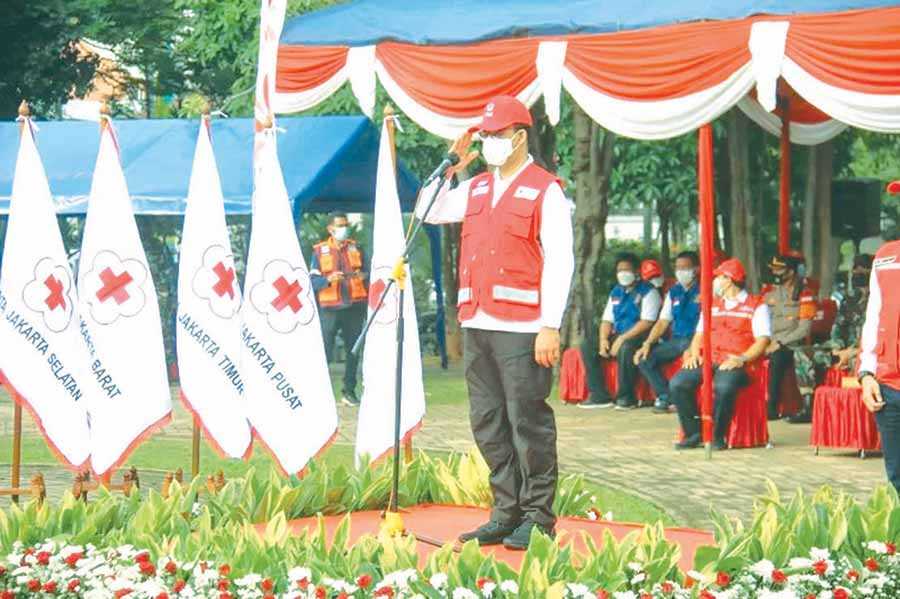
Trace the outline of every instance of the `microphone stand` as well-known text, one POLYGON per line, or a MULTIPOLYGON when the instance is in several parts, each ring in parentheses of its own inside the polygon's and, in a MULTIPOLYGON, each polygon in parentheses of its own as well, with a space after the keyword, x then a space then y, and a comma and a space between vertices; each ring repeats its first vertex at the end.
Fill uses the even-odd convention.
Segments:
POLYGON ((397 344, 395 374, 394 435, 392 485, 388 508, 383 515, 382 533, 392 536, 397 536, 406 532, 398 508, 400 461, 402 387, 405 315, 406 267, 416 237, 435 203, 438 193, 448 179, 445 171, 438 178, 438 182, 431 195, 421 218, 416 218, 414 209, 413 217, 416 221, 415 225, 407 236, 403 253, 398 259, 375 308, 369 316, 361 333, 351 349, 352 355, 358 355, 364 340, 374 320, 382 308, 387 297, 395 284, 399 290, 399 311, 396 340, 397 344))

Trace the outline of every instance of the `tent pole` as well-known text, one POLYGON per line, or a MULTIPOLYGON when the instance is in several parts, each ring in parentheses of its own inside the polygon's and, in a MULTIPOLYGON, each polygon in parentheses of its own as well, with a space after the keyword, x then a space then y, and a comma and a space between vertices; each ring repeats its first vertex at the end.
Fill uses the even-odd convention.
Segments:
MULTIPOLYGON (((13 399, 14 407, 13 438, 10 486, 14 489, 19 488, 20 482, 21 456, 22 434, 22 408, 18 397, 14 395, 13 399)), ((18 503, 19 499, 19 495, 15 494, 11 496, 13 503, 18 503)))
POLYGON ((784 255, 790 252, 791 242, 790 220, 791 216, 790 202, 791 198, 791 175, 792 171, 791 158, 790 123, 789 98, 785 95, 778 98, 781 110, 780 164, 779 213, 778 253, 784 255))
POLYGON ((699 216, 701 239, 700 245, 701 263, 701 307, 703 323, 701 409, 702 436, 706 450, 707 458, 711 458, 711 451, 713 431, 713 393, 711 349, 711 312, 712 296, 714 220, 713 134, 711 124, 705 124, 698 131, 698 188, 699 216))
POLYGON ((192 441, 192 448, 191 471, 192 480, 199 475, 200 455, 200 445, 201 431, 195 416, 193 420, 192 441))

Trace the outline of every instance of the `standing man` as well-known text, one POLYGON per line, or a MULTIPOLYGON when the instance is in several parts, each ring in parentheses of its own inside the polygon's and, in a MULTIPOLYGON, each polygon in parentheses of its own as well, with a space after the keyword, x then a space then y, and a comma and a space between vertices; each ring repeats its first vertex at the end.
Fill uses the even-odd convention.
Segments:
POLYGON ((763 355, 771 336, 769 309, 761 297, 750 295, 745 289, 745 270, 739 259, 728 259, 715 269, 713 287, 715 297, 712 307, 711 321, 712 353, 711 357, 701 356, 703 322, 699 322, 691 345, 684 357, 683 367, 670 381, 670 396, 677 406, 681 426, 684 433, 684 439, 676 445, 676 449, 688 449, 701 446, 701 431, 695 395, 702 379, 702 360, 711 358, 713 362, 714 420, 713 447, 718 450, 727 449, 726 438, 732 417, 735 400, 740 389, 750 382, 744 367, 763 355))
MULTIPOLYGON (((637 371, 634 361, 635 353, 656 321, 662 303, 659 292, 653 285, 638 278, 639 259, 633 253, 622 253, 616 257, 616 270, 617 284, 613 287, 603 313, 599 330, 599 356, 604 359, 617 359, 617 381, 616 408, 624 410, 636 408, 638 404, 635 394, 637 371)), ((605 378, 601 372, 593 381, 589 380, 590 398, 578 406, 585 409, 600 408, 612 405, 611 395, 605 383, 605 378)), ((596 360, 596 356, 584 356, 585 360, 596 360)))
POLYGON ((779 255, 773 257, 769 263, 772 284, 763 290, 763 298, 769 309, 771 317, 772 337, 766 351, 769 361, 768 400, 768 420, 780 419, 781 404, 780 389, 786 372, 795 366, 794 354, 810 334, 812 322, 817 312, 816 294, 808 288, 798 273, 803 260, 798 255, 779 255))
MULTIPOLYGON (((900 241, 893 241, 886 244, 879 249, 873 262, 866 316, 862 331, 859 378, 862 386, 862 398, 868 410, 874 413, 880 433, 888 480, 900 492, 900 291, 900 241)), ((888 186, 888 191, 894 194, 900 194, 900 181, 895 181, 888 186)))
MULTIPOLYGON (((470 402, 470 419, 475 440, 489 467, 494 503, 490 522, 459 537, 461 541, 477 540, 481 545, 504 544, 508 549, 526 549, 534 527, 553 536, 556 518, 553 509, 558 476, 555 418, 547 401, 552 385, 552 366, 558 362, 560 350, 559 330, 567 301, 574 265, 571 209, 556 176, 536 164, 528 152, 528 128, 533 124, 528 108, 511 96, 497 96, 486 105, 482 122, 456 141, 451 150, 463 158, 453 171, 461 172, 478 154, 468 151, 474 131, 478 132, 488 170, 451 189, 444 187, 426 221, 437 224, 462 221, 458 294, 459 317, 464 333, 464 364, 470 402)), ((422 193, 429 198, 431 187, 422 193)))
POLYGON ((368 274, 363 252, 357 242, 350 238, 347 216, 343 213, 331 213, 327 229, 330 237, 315 245, 310 270, 311 280, 319 302, 323 334, 327 359, 332 362, 336 335, 340 332, 346 355, 345 369, 343 378, 342 401, 345 405, 358 406, 359 400, 356 393, 358 358, 349 351, 360 334, 366 318, 368 295, 366 281, 368 274))
POLYGON ((699 258, 695 252, 685 251, 677 255, 675 262, 676 282, 667 293, 657 322, 644 342, 635 354, 634 361, 645 378, 650 384, 656 395, 654 411, 658 413, 664 413, 675 407, 669 403, 669 384, 661 372, 663 366, 682 356, 689 347, 696 331, 700 315, 700 288, 696 283, 699 258), (670 339, 659 342, 671 326, 672 332, 670 339))

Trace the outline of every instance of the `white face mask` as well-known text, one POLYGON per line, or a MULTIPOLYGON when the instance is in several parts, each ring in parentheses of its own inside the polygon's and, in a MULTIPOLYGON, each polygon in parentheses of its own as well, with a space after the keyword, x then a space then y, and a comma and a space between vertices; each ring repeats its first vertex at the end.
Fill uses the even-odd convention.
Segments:
POLYGON ((343 241, 347 239, 349 234, 348 227, 345 226, 341 227, 333 227, 333 235, 335 239, 339 241, 343 241))
POLYGON ((661 288, 664 284, 664 277, 660 276, 659 277, 655 277, 651 279, 649 281, 651 285, 657 288, 661 288))
POLYGON ((505 164, 514 151, 513 141, 512 138, 505 138, 493 136, 485 136, 482 141, 482 153, 488 166, 499 167, 505 164))
POLYGON ((694 269, 680 269, 675 272, 676 279, 681 285, 686 287, 693 283, 695 276, 694 269))
POLYGON ((635 274, 630 271, 617 271, 617 279, 618 283, 624 287, 628 287, 632 285, 635 281, 635 274))
POLYGON ((719 297, 723 297, 725 293, 727 287, 727 283, 722 279, 718 278, 713 281, 713 291, 715 295, 719 297))

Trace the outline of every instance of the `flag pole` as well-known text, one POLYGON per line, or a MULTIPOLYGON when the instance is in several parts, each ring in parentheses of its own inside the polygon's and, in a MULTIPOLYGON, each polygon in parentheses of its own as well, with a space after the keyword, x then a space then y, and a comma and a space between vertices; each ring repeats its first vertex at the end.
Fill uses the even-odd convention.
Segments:
MULTIPOLYGON (((100 125, 101 139, 103 132, 105 132, 109 124, 110 112, 107 102, 103 101, 100 106, 99 113, 100 111, 100 125)), ((109 489, 111 485, 112 473, 111 469, 99 476, 99 484, 108 489, 109 489)))

